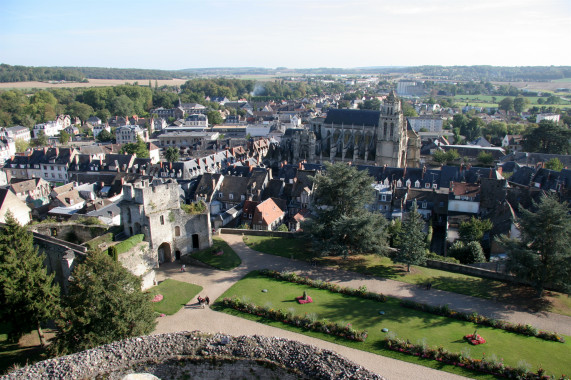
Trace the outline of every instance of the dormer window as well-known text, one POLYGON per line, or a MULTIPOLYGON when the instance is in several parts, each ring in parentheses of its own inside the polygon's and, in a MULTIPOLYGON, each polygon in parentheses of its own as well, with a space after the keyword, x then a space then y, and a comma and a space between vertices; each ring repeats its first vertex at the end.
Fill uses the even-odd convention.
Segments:
POLYGON ((233 194, 231 194, 233 193, 229 194, 229 199, 233 199, 233 194))
POLYGON ((223 193, 220 193, 218 194, 219 198, 223 198, 223 193))
POLYGON ((430 183, 426 183, 425 186, 425 188, 428 188, 426 189, 430 188, 430 183))
POLYGON ((418 181, 415 181, 415 188, 419 188, 420 186, 420 181, 416 180, 418 181))
POLYGON ((422 208, 425 209, 427 208, 427 202, 422 202, 422 208))

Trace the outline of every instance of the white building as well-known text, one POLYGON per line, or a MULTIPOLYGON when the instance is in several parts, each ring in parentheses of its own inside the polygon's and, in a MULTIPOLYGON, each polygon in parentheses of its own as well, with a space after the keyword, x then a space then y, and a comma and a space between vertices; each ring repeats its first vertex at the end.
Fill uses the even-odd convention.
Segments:
POLYGON ((5 161, 9 159, 16 154, 16 149, 14 139, 10 138, 6 139, 8 140, 0 140, 0 165, 4 165, 5 161))
POLYGON ((11 138, 16 141, 21 140, 28 142, 31 140, 31 136, 30 131, 28 128, 21 126, 13 126, 15 127, 4 128, 0 129, 0 138, 11 138))
POLYGON ((95 139, 103 130, 105 130, 110 133, 111 131, 111 129, 109 125, 107 124, 94 124, 93 127, 93 135, 95 139))
POLYGON ((60 133, 64 128, 62 124, 52 121, 48 122, 34 125, 33 130, 33 137, 37 139, 42 132, 48 137, 56 136, 60 134, 60 133))
POLYGON ((410 124, 412 129, 416 132, 419 132, 423 127, 426 131, 435 132, 441 132, 443 125, 443 118, 436 116, 421 116, 417 117, 408 117, 407 119, 410 124))
POLYGON ((554 121, 552 122, 558 123, 560 120, 560 116, 559 114, 551 113, 543 113, 541 114, 537 114, 536 118, 536 122, 538 123, 543 120, 554 121))
POLYGON ((136 125, 132 126, 130 125, 126 125, 116 129, 115 133, 116 135, 116 144, 122 144, 133 143, 137 142, 137 137, 140 137, 142 141, 147 142, 148 140, 148 134, 146 129, 143 129, 136 125))
POLYGON ((169 132, 159 135, 158 138, 160 142, 160 147, 186 147, 191 146, 199 142, 208 141, 213 141, 217 140, 219 136, 219 132, 199 132, 195 131, 193 132, 169 132))

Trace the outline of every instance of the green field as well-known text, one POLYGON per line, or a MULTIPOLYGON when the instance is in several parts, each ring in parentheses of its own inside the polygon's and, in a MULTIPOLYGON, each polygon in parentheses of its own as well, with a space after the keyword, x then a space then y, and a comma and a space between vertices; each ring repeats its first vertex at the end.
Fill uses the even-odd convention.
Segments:
POLYGON ((163 300, 152 304, 155 312, 159 313, 163 313, 167 315, 171 315, 176 313, 200 292, 203 288, 200 286, 170 279, 168 279, 163 281, 158 285, 150 289, 150 292, 153 296, 159 294, 163 294, 163 300))
MULTIPOLYGON (((496 95, 498 96, 486 95, 454 95, 454 101, 459 105, 463 106, 467 103, 472 106, 485 107, 497 107, 499 102, 507 96, 496 95), (496 101, 494 103, 493 98, 495 97, 496 101)), ((554 105, 538 104, 536 101, 542 97, 523 97, 531 103, 527 107, 538 106, 552 106, 562 108, 567 108, 571 107, 571 103, 567 101, 562 101, 562 104, 554 105)), ((542 99, 546 99, 544 96, 542 99)))
MULTIPOLYGON (((538 311, 549 311, 560 314, 571 316, 571 298, 567 295, 555 292, 547 292, 540 303, 534 297, 536 292, 528 287, 512 285, 498 281, 420 266, 411 266, 411 272, 406 272, 403 265, 395 263, 387 257, 372 254, 370 255, 354 255, 344 259, 340 257, 319 257, 315 259, 319 265, 327 266, 378 277, 392 279, 411 284, 420 284, 431 282, 434 288, 466 295, 495 300, 530 307, 538 311)), ((301 239, 291 239, 276 237, 245 236, 244 241, 251 248, 260 252, 307 261, 313 257, 308 241, 301 239)))
POLYGON ((225 270, 230 270, 240 265, 241 263, 241 259, 227 243, 223 239, 216 237, 213 239, 213 243, 212 247, 202 250, 192 254, 191 257, 218 269, 225 270), (219 256, 213 254, 220 251, 225 252, 219 256))
POLYGON ((384 303, 359 298, 260 276, 257 272, 252 272, 229 289, 219 298, 236 296, 261 306, 268 306, 286 311, 293 310, 297 314, 312 314, 321 319, 352 324, 356 330, 368 330, 369 336, 365 342, 354 342, 320 333, 308 331, 281 323, 223 308, 218 303, 215 307, 231 314, 322 339, 362 350, 460 374, 471 377, 492 378, 485 375, 477 375, 459 368, 390 351, 382 347, 381 342, 387 334, 381 332, 381 328, 387 328, 399 338, 407 339, 414 343, 425 343, 430 347, 442 346, 452 352, 466 352, 473 358, 492 357, 503 358, 506 365, 517 366, 522 359, 534 370, 541 366, 550 374, 558 375, 571 372, 571 343, 568 337, 566 343, 547 341, 532 337, 528 337, 488 327, 484 327, 469 323, 401 307, 397 299, 390 299, 384 303), (476 331, 488 341, 485 345, 471 346, 462 337, 476 331), (301 305, 294 301, 295 297, 302 295, 305 290, 315 301, 310 304, 301 305), (379 315, 380 310, 385 311, 386 315, 379 315), (260 291, 267 288, 267 294, 260 291))

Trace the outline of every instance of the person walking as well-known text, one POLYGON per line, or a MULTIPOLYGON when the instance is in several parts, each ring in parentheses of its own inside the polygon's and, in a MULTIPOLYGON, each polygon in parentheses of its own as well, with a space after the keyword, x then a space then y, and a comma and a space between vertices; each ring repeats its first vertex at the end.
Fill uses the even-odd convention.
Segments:
POLYGON ((206 305, 209 306, 210 300, 208 296, 206 296, 205 299, 206 305))

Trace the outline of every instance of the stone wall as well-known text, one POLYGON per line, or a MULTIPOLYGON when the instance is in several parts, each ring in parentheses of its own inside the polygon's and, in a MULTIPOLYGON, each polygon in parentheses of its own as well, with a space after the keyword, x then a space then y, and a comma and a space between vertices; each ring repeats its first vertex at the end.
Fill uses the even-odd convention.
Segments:
POLYGON ((142 282, 141 286, 143 291, 149 289, 154 285, 155 277, 155 271, 152 269, 158 266, 158 262, 156 252, 149 248, 149 242, 142 242, 130 250, 119 255, 118 259, 121 264, 134 275, 140 277, 142 282))
POLYGON ((290 238, 295 238, 297 233, 293 232, 267 231, 244 229, 220 228, 219 233, 230 234, 244 235, 259 236, 281 237, 290 238))
MULTIPOLYGON (((295 378, 308 379, 361 379, 382 380, 381 376, 377 375, 329 350, 324 350, 295 341, 277 337, 245 336, 233 337, 219 334, 211 335, 196 331, 191 333, 183 332, 133 338, 55 359, 46 360, 10 373, 3 379, 12 380, 27 378, 40 379, 67 379, 104 378, 117 379, 129 373, 147 372, 162 378, 195 378, 196 371, 191 369, 184 370, 194 363, 204 363, 236 361, 238 365, 236 370, 247 371, 249 363, 253 372, 261 365, 284 370, 275 374, 296 374, 295 378), (175 373, 167 372, 174 369, 175 373)), ((200 378, 226 378, 227 369, 212 365, 212 372, 205 374, 203 365, 200 378)))
POLYGON ((514 276, 507 274, 485 269, 461 264, 452 263, 448 263, 440 261, 431 260, 427 260, 426 266, 428 267, 458 273, 479 277, 487 278, 500 281, 507 282, 520 282, 514 276))
POLYGON ((75 223, 41 223, 39 224, 31 225, 28 229, 34 232, 44 235, 55 237, 62 240, 67 240, 73 234, 79 244, 81 244, 105 233, 109 228, 108 226, 92 225, 87 225, 75 223))

